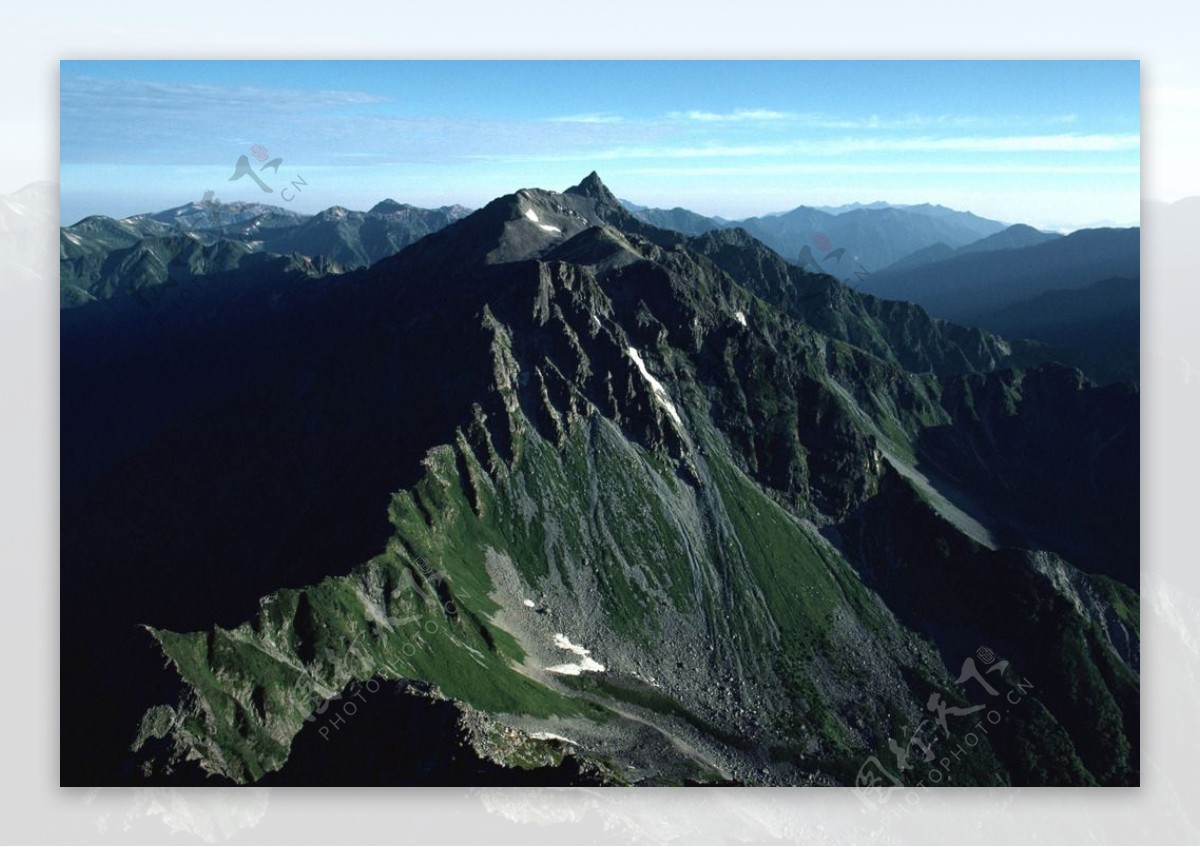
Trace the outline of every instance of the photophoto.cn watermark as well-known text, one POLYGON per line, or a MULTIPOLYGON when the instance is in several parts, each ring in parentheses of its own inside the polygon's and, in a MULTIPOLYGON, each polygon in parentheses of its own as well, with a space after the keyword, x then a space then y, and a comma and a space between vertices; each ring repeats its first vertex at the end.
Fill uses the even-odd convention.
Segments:
MULTIPOLYGON (((375 694, 383 687, 376 677, 384 673, 397 680, 405 678, 402 668, 397 665, 416 656, 421 651, 431 649, 426 637, 437 635, 441 628, 437 620, 426 620, 398 647, 399 655, 384 662, 376 670, 376 674, 343 697, 340 693, 331 697, 323 697, 306 686, 302 696, 311 696, 316 705, 305 718, 306 722, 321 722, 318 732, 326 742, 346 724, 347 720, 357 714, 360 703, 366 703, 366 694, 375 694)), ((436 604, 448 618, 456 617, 459 611, 453 599, 442 601, 437 589, 451 582, 451 577, 442 571, 434 570, 425 558, 418 558, 415 563, 429 589, 423 589, 407 568, 403 572, 411 583, 413 589, 423 602, 436 604)), ((371 623, 372 634, 379 640, 421 619, 418 614, 405 618, 387 617, 387 628, 377 623, 371 623)), ((372 661, 356 647, 357 640, 346 649, 347 654, 366 661, 372 661)), ((344 657, 326 648, 325 658, 333 663, 344 657)), ((463 598, 469 598, 470 594, 458 587, 455 594, 463 598)), ((472 655, 473 660, 486 667, 477 656, 472 655)))
MULTIPOLYGON (((161 284, 146 286, 132 290, 130 294, 143 307, 157 312, 156 321, 160 326, 172 315, 185 314, 195 307, 195 288, 203 284, 205 277, 188 273, 186 283, 169 275, 161 284)), ((205 191, 199 205, 199 212, 191 219, 178 222, 186 233, 213 233, 217 239, 222 236, 226 225, 235 223, 212 189, 205 191)), ((256 143, 249 151, 262 165, 255 170, 246 154, 240 155, 234 166, 234 171, 227 181, 236 182, 248 176, 265 193, 275 193, 275 189, 265 182, 261 174, 270 169, 276 178, 283 160, 280 156, 269 160, 268 148, 256 143)), ((309 184, 298 174, 278 192, 281 201, 290 202, 309 184)))
MULTIPOLYGON (((234 167, 234 172, 228 181, 233 182, 248 176, 265 193, 275 193, 273 188, 264 181, 260 174, 268 169, 272 170, 273 176, 278 177, 279 168, 283 163, 283 159, 279 157, 268 160, 270 154, 265 146, 256 143, 251 149, 251 154, 262 164, 256 171, 246 154, 240 155, 234 167)), ((307 183, 302 176, 297 175, 291 182, 280 190, 279 195, 284 202, 291 202, 307 183)))
MULTIPOLYGON (((835 247, 831 239, 823 233, 817 233, 812 236, 811 245, 807 244, 803 245, 799 253, 797 264, 803 270, 811 269, 817 273, 828 273, 820 263, 834 259, 839 267, 846 251, 846 247, 835 247), (819 261, 812 249, 813 247, 825 255, 819 261)), ((860 262, 857 269, 853 270, 853 279, 862 282, 871 272, 864 267, 860 262)), ((841 280, 847 284, 854 285, 850 276, 841 280)), ((851 260, 857 261, 856 257, 851 260)))
POLYGON ((993 729, 1001 724, 1008 709, 1018 705, 1034 685, 1022 675, 1004 695, 988 679, 1002 680, 1011 666, 1008 660, 999 659, 991 649, 981 645, 973 656, 964 660, 956 684, 976 682, 988 697, 988 701, 961 708, 947 704, 940 693, 932 691, 924 707, 933 717, 921 721, 905 743, 889 737, 888 745, 895 762, 887 766, 874 754, 865 760, 856 775, 854 791, 867 809, 884 812, 883 823, 890 823, 921 801, 917 791, 951 783, 954 766, 968 756, 993 729), (923 735, 926 725, 931 725, 931 733, 923 735), (976 658, 987 669, 982 672, 976 658), (957 739, 951 739, 952 725, 957 739), (903 802, 892 802, 902 795, 903 802))

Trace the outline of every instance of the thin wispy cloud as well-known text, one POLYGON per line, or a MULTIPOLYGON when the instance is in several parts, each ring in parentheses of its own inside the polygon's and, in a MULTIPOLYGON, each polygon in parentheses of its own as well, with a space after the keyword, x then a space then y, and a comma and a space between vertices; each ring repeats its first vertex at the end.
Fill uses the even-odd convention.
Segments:
POLYGON ((685 120, 710 123, 754 121, 775 121, 792 119, 796 116, 790 113, 765 109, 741 109, 722 113, 698 110, 679 111, 668 113, 668 118, 675 120, 685 120))
MULTIPOLYGON (((1137 150, 1140 145, 1140 136, 1135 133, 1119 134, 1069 134, 999 137, 968 137, 936 139, 932 138, 890 140, 877 148, 885 150, 957 151, 964 152, 1105 152, 1137 150)), ((870 143, 861 149, 875 149, 870 143)))
POLYGON ((551 156, 539 155, 532 157, 518 156, 515 160, 584 161, 594 160, 647 159, 758 158, 775 157, 817 156, 826 158, 877 153, 1085 153, 1137 151, 1141 139, 1136 133, 1121 134, 1064 134, 1027 136, 873 137, 868 138, 850 137, 827 140, 799 140, 777 144, 739 145, 717 144, 704 145, 624 146, 551 156))
POLYGON ((870 130, 910 130, 940 128, 977 128, 989 126, 1056 126, 1076 123, 1080 116, 1074 113, 1039 116, 952 114, 923 114, 850 116, 816 112, 792 112, 767 109, 741 109, 722 113, 696 110, 668 112, 667 116, 669 120, 705 123, 774 122, 814 129, 870 130))
POLYGON ((592 113, 590 114, 567 115, 548 118, 547 121, 553 123, 603 124, 623 123, 624 119, 621 115, 609 114, 592 113))
POLYGON ((383 102, 386 98, 360 91, 312 90, 261 87, 253 85, 231 86, 197 83, 169 83, 138 80, 106 79, 83 76, 63 77, 61 88, 61 107, 64 112, 117 112, 161 115, 184 111, 211 109, 227 112, 289 112, 318 110, 383 102))
POLYGON ((844 117, 808 114, 797 116, 796 122, 806 127, 824 129, 867 130, 914 130, 939 128, 952 129, 964 129, 994 127, 1058 126, 1076 123, 1080 117, 1076 114, 1066 114, 1042 116, 1013 116, 958 114, 913 114, 888 117, 877 115, 854 117, 844 117))
POLYGON ((760 176, 849 174, 908 175, 1015 175, 1019 174, 1042 175, 1137 175, 1140 169, 1135 165, 1076 165, 1014 164, 1008 165, 982 164, 947 164, 930 162, 906 164, 876 163, 817 163, 790 163, 699 166, 688 165, 670 166, 640 166, 620 169, 619 173, 643 176, 760 176))

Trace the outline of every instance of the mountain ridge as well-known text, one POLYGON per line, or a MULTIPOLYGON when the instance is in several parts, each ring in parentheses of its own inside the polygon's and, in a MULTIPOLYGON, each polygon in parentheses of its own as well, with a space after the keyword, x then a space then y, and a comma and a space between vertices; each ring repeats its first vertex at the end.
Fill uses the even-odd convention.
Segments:
MULTIPOLYGON (((593 174, 563 193, 521 188, 367 268, 290 282, 266 279, 215 293, 207 311, 176 333, 99 352, 85 331, 103 303, 64 311, 64 649, 82 648, 79 672, 63 684, 68 709, 106 664, 106 626, 126 634, 129 616, 153 608, 140 621, 173 682, 136 704, 137 685, 115 686, 129 698, 114 725, 136 714, 138 727, 96 761, 156 779, 284 780, 293 740, 309 725, 331 730, 313 704, 336 711, 357 688, 378 680, 418 683, 463 714, 484 714, 472 745, 483 757, 512 768, 562 761, 565 739, 606 783, 850 784, 869 755, 889 757, 888 739, 919 723, 931 690, 964 707, 975 694, 955 682, 961 661, 986 642, 1037 682, 1026 706, 955 773, 956 784, 1136 782, 1136 623, 1131 589, 1058 556, 990 549, 963 526, 968 519, 1002 528, 976 501, 993 465, 970 464, 990 432, 1012 451, 1070 405, 1071 391, 1104 408, 1128 437, 1137 432, 1127 397, 1099 391, 1074 370, 1018 361, 997 338, 931 320, 920 308, 866 298, 831 277, 803 272, 740 231, 711 233, 696 240, 637 221, 593 174), (82 452, 79 435, 121 430, 137 419, 138 435, 117 460, 82 452), (939 588, 942 605, 899 590, 889 573, 939 588), (995 567, 1005 574, 988 592, 978 593, 978 573, 995 567), (120 562, 141 584, 83 563, 120 562), (970 498, 946 484, 949 473, 971 481, 970 498)), ((1106 496, 1061 467, 1071 509, 1088 510, 1106 496)), ((1005 479, 1019 488, 1057 469, 1012 463, 1005 479)), ((1071 418, 1079 444, 1100 443, 1094 414, 1071 418)), ((1097 552, 1078 533, 1056 542, 1079 562, 1097 552)), ((1022 541, 1019 501, 1005 502, 1009 541, 1022 541)))

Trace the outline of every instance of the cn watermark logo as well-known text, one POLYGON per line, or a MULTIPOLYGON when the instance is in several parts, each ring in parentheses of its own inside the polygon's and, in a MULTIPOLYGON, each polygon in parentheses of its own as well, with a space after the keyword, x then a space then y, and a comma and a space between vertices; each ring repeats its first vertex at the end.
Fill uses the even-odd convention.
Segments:
MULTIPOLYGON (((815 233, 810 240, 812 245, 804 244, 799 253, 797 263, 802 270, 810 270, 816 273, 827 273, 821 262, 833 260, 839 267, 846 252, 846 247, 835 247, 831 238, 823 233, 815 233), (819 259, 813 252, 814 247, 823 256, 819 259)), ((870 271, 858 262, 858 267, 852 271, 853 279, 860 282, 870 275, 870 271)), ((851 277, 846 277, 841 281, 852 285, 851 277)), ((857 263, 857 257, 852 256, 851 260, 857 263)))
MULTIPOLYGON (((305 717, 305 722, 319 722, 318 733, 326 742, 358 713, 361 704, 367 704, 366 695, 379 693, 381 685, 376 675, 396 680, 411 679, 420 674, 417 670, 418 654, 433 651, 434 640, 440 636, 446 621, 457 619, 459 611, 454 598, 469 599, 472 595, 462 586, 451 586, 451 575, 435 568, 420 556, 415 562, 416 568, 402 571, 402 576, 426 610, 440 610, 444 617, 443 623, 417 612, 403 618, 392 616, 371 623, 369 627, 370 639, 378 645, 386 644, 390 654, 386 659, 380 660, 359 649, 357 636, 341 656, 326 647, 325 660, 332 666, 351 657, 361 666, 373 666, 373 675, 364 682, 353 682, 344 695, 336 691, 322 692, 326 687, 310 672, 297 680, 297 694, 310 710, 305 717)), ((467 657, 487 669, 477 652, 467 648, 467 657)))
POLYGON ((1017 706, 1034 686, 1027 678, 1012 671, 1009 660, 1001 659, 988 647, 980 646, 973 657, 965 658, 955 684, 962 686, 971 681, 984 693, 983 701, 961 707, 949 705, 939 692, 930 692, 925 709, 933 716, 920 722, 907 740, 888 737, 888 746, 895 763, 886 764, 873 754, 864 761, 855 778, 854 792, 868 810, 883 812, 882 822, 888 824, 920 802, 919 790, 951 782, 954 768, 989 735, 989 729, 998 726, 1013 707, 1017 706), (1002 681, 1008 690, 1004 693, 997 687, 1002 681))
MULTIPOLYGON (((264 193, 275 193, 273 188, 264 181, 260 174, 270 169, 275 177, 278 177, 279 168, 283 163, 281 156, 269 160, 269 152, 265 146, 257 144, 251 148, 251 153, 257 161, 263 163, 256 171, 248 156, 243 154, 239 157, 229 181, 236 181, 248 176, 264 193)), ((282 188, 279 193, 280 198, 286 202, 291 202, 307 183, 302 176, 297 175, 288 185, 282 188)))

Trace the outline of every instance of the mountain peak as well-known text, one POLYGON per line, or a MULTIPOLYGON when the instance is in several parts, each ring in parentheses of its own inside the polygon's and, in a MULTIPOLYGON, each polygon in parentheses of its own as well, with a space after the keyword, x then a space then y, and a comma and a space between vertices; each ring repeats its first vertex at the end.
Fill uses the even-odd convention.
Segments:
POLYGON ((620 202, 612 193, 602 181, 597 172, 593 170, 577 185, 567 189, 564 193, 588 197, 594 200, 608 203, 614 206, 620 206, 620 202))
POLYGON ((369 214, 392 214, 403 210, 407 207, 391 198, 386 198, 378 203, 369 210, 369 214))

